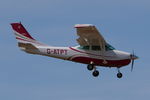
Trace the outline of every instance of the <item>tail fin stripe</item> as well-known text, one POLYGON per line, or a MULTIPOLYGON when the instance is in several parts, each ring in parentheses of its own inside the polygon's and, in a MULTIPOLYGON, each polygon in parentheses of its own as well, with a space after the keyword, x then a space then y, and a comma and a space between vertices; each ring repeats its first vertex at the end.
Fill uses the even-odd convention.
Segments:
POLYGON ((29 40, 36 41, 29 38, 22 35, 15 32, 16 37, 18 37, 29 40))
POLYGON ((45 45, 41 43, 40 43, 37 41, 31 39, 22 35, 17 32, 15 32, 16 38, 16 39, 29 42, 35 43, 41 45, 45 45))
POLYGON ((30 42, 30 41, 25 40, 18 37, 15 38, 18 40, 20 40, 30 42))
POLYGON ((26 41, 27 42, 34 43, 40 45, 45 45, 36 41, 28 40, 20 38, 21 37, 16 37, 17 40, 26 41))
POLYGON ((29 40, 21 39, 23 38, 16 37, 17 41, 18 40, 29 42, 39 44, 39 43, 29 40))

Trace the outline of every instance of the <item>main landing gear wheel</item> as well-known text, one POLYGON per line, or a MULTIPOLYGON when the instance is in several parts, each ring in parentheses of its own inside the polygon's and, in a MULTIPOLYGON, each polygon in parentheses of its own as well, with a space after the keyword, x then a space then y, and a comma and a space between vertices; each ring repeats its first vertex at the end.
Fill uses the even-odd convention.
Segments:
POLYGON ((92 70, 94 69, 94 65, 93 64, 89 64, 87 67, 87 69, 91 71, 92 70))
POLYGON ((100 71, 96 70, 96 67, 92 61, 91 60, 90 64, 87 65, 87 69, 90 71, 94 70, 92 74, 94 77, 98 77, 99 76, 99 72, 100 71))
POLYGON ((93 74, 94 77, 98 77, 99 75, 99 71, 98 70, 94 70, 92 74, 93 74))

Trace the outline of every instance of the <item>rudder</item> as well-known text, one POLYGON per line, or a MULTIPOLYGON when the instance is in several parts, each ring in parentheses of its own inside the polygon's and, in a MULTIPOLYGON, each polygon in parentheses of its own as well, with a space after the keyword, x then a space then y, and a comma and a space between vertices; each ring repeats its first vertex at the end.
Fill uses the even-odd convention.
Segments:
POLYGON ((35 42, 35 40, 27 31, 21 23, 11 23, 11 25, 13 29, 16 36, 16 39, 22 41, 30 42, 34 40, 35 42))

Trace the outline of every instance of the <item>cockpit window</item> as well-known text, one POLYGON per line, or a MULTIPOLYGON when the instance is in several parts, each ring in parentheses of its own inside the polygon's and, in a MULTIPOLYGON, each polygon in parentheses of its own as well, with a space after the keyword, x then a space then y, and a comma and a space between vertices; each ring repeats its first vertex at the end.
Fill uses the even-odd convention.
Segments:
MULTIPOLYGON (((106 51, 112 50, 116 49, 109 44, 106 44, 105 47, 106 51)), ((91 46, 91 50, 98 51, 102 50, 101 49, 101 47, 99 46, 91 46)), ((80 46, 77 48, 85 50, 90 50, 90 46, 80 46)))

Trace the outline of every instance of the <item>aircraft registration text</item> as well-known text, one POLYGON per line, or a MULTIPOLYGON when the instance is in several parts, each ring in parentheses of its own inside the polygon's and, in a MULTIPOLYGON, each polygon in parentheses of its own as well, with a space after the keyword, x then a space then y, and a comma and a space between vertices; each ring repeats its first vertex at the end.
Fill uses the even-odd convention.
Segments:
POLYGON ((67 55, 67 50, 63 49, 47 49, 47 54, 52 54, 63 55, 67 55))

